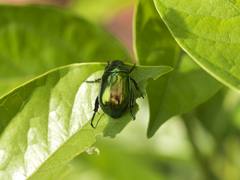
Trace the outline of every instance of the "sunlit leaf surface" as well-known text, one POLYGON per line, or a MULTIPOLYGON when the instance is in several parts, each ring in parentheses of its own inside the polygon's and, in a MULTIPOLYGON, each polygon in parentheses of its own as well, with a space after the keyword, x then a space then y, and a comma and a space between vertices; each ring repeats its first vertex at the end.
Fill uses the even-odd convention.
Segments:
MULTIPOLYGON (((21 86, 0 99, 0 120, 1 124, 0 149, 0 179, 11 179, 15 180, 28 179, 52 179, 62 175, 69 170, 66 164, 75 156, 89 148, 95 140, 95 135, 101 133, 105 136, 114 137, 118 133, 131 121, 132 117, 128 111, 120 118, 116 120, 104 115, 101 119, 96 129, 91 128, 90 122, 93 112, 94 103, 98 93, 99 83, 91 84, 82 82, 85 80, 92 80, 101 77, 105 68, 106 64, 94 63, 90 64, 76 64, 67 66, 53 70, 21 86)), ((152 67, 145 67, 137 66, 130 75, 134 78, 143 93, 147 82, 145 80, 151 77, 155 79, 159 76, 171 71, 171 68, 166 66, 152 67)), ((138 112, 138 106, 134 102, 134 113, 138 112)), ((103 111, 99 111, 99 115, 94 118, 98 120, 103 111)), ((135 91, 135 97, 140 97, 139 92, 135 91)), ((133 65, 126 65, 129 69, 133 65)))

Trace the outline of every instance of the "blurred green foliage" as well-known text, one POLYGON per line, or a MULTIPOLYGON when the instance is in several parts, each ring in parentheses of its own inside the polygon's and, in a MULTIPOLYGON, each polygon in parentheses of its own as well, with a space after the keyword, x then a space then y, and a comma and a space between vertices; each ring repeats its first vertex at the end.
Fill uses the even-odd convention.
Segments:
POLYGON ((69 7, 72 11, 87 20, 98 24, 101 23, 112 20, 117 13, 125 9, 133 6, 137 1, 138 0, 113 0, 115 1, 109 0, 90 0, 92 1, 86 0, 72 0, 72 2, 69 7))
POLYGON ((38 6, 29 5, 24 7, 10 6, 0 6, 0 24, 1 28, 0 35, 0 47, 1 51, 0 56, 0 76, 1 80, 0 89, 0 96, 24 82, 34 77, 52 69, 72 63, 89 62, 106 62, 107 59, 115 59, 117 56, 120 60, 127 58, 129 63, 131 59, 124 47, 118 42, 107 32, 101 28, 71 14, 56 7, 38 6))
MULTIPOLYGON (((136 179, 143 180, 148 179, 155 180, 240 180, 240 101, 239 94, 223 86, 222 83, 233 89, 239 89, 239 42, 239 30, 239 1, 225 1, 213 2, 209 0, 180 0, 176 1, 154 0, 155 4, 151 1, 139 0, 135 10, 134 41, 135 54, 139 64, 155 66, 160 65, 168 65, 173 67, 174 71, 155 81, 150 80, 151 84, 147 87, 148 100, 137 100, 140 109, 135 122, 131 122, 115 139, 103 138, 101 134, 96 137, 97 141, 94 145, 96 151, 100 150, 99 156, 95 151, 91 156, 85 152, 74 158, 70 163, 74 169, 69 173, 71 169, 67 164, 71 159, 67 160, 48 169, 43 169, 29 179, 42 179, 46 176, 50 179, 56 179, 75 180, 80 179, 87 180, 91 179, 100 180, 112 179, 121 180, 136 179), (147 135, 152 139, 147 139, 145 131, 148 125, 147 135), (52 173, 45 173, 52 168, 52 173), (209 74, 213 75, 220 83, 213 78, 209 74), (205 72, 198 64, 206 70, 205 72)), ((131 61, 126 49, 100 25, 113 18, 117 12, 137 2, 135 1, 83 0, 72 2, 69 7, 64 10, 57 7, 35 6, 0 6, 0 96, 33 78, 52 69, 74 63, 91 62, 105 62, 107 58, 111 59, 123 59, 127 57, 131 61)), ((19 134, 25 129, 29 136, 24 140, 27 144, 38 141, 38 136, 32 137, 27 127, 21 127, 21 120, 16 129, 10 129, 9 122, 1 121, 2 133, 19 134)), ((23 172, 23 169, 14 169, 8 170, 4 162, 1 166, 0 179, 10 179, 3 173, 6 169, 13 174, 13 179, 26 179, 16 172, 23 172)), ((12 147, 23 153, 28 147, 23 145, 21 136, 17 136, 20 140, 12 138, 12 147)), ((59 159, 68 155, 69 148, 78 146, 71 144, 54 158, 59 159)), ((26 104, 18 104, 13 99, 12 104, 8 103, 8 107, 18 107, 20 113, 26 104)), ((0 162, 6 160, 3 150, 7 145, 2 142, 0 149, 0 162)), ((87 128, 86 139, 93 139, 96 135, 87 128)), ((65 80, 64 88, 78 76, 73 76, 69 80, 65 80)), ((79 144, 83 149, 78 154, 84 151, 84 146, 90 148, 90 144, 79 144)), ((12 157, 12 162, 17 162, 17 154, 12 157)), ((41 107, 38 100, 32 107, 41 107)), ((21 86, 29 90, 29 83, 21 86)), ((31 167, 26 167, 25 172, 31 172, 31 167)), ((36 154, 45 150, 34 149, 36 154)), ((102 124, 108 122, 108 118, 104 118, 102 124)), ((44 166, 49 165, 45 162, 39 163, 44 166)), ((49 80, 50 85, 54 85, 54 81, 49 80)), ((94 99, 86 103, 92 105, 94 99)), ((52 90, 46 86, 50 95, 52 90)), ((92 91, 97 91, 95 84, 92 91)), ((32 98, 30 94, 25 101, 32 98)), ((33 115, 39 111, 32 110, 33 115)), ((66 140, 58 139, 56 143, 66 140)), ((0 115, 4 111, 0 107, 0 115)), ((4 96, 0 99, 5 103, 4 96)), ((14 108, 8 110, 14 113, 14 108)), ((79 143, 83 137, 79 136, 79 143)), ((34 165, 40 162, 33 161, 34 165)), ((14 116, 8 118, 14 120, 14 116)), ((58 127, 53 130, 59 131, 58 127)), ((92 97, 96 96, 93 92, 92 97)))

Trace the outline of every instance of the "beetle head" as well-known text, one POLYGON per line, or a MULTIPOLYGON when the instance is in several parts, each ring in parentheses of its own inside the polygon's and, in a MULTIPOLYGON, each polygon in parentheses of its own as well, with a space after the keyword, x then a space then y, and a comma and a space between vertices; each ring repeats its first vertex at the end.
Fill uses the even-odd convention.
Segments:
POLYGON ((110 66, 113 66, 124 65, 124 62, 120 60, 114 60, 112 61, 110 66))
POLYGON ((109 69, 110 67, 110 69, 115 67, 118 66, 124 66, 124 61, 119 60, 115 60, 111 61, 108 60, 107 62, 108 62, 107 68, 106 66, 105 71, 109 69), (109 65, 110 62, 112 64, 109 65))

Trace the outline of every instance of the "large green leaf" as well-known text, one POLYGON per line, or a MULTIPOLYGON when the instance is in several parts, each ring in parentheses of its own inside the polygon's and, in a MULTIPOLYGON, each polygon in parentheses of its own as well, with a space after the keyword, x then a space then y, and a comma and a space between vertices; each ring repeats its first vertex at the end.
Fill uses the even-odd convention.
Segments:
POLYGON ((81 19, 76 17, 68 12, 57 8, 40 6, 23 6, 19 7, 9 6, 0 6, 0 96, 17 86, 35 76, 57 67, 73 63, 82 62, 93 62, 106 61, 108 57, 110 60, 117 59, 123 59, 127 56, 130 59, 124 48, 107 33, 100 28, 93 25, 81 19))
MULTIPOLYGON (((94 129, 90 126, 90 122, 93 112, 94 103, 98 93, 99 83, 91 84, 82 82, 87 79, 90 80, 101 77, 104 69, 106 65, 98 63, 92 64, 76 64, 53 70, 23 85, 0 99, 0 118, 1 126, 0 149, 0 179, 53 179, 61 176, 69 171, 67 164, 73 157, 89 148, 95 140, 95 136, 101 132, 104 136, 114 137, 118 133, 131 121, 132 117, 128 111, 120 118, 116 120, 111 118, 106 115, 102 117, 96 129, 94 129)), ((145 93, 144 90, 147 83, 146 79, 151 77, 155 78, 172 70, 170 67, 163 66, 159 67, 143 67, 137 66, 131 74, 138 84, 140 89, 145 93)), ((138 105, 134 103, 133 113, 138 112, 138 105)), ((101 115, 103 111, 98 111, 101 113, 95 117, 95 122, 101 115)), ((135 97, 141 97, 136 90, 135 97)), ((127 65, 128 69, 132 66, 127 65)))
POLYGON ((174 37, 181 47, 203 68, 214 77, 229 87, 238 91, 240 91, 240 58, 239 54, 240 50, 240 40, 239 36, 240 28, 240 9, 239 0, 219 0, 215 1, 209 0, 154 0, 157 9, 166 24, 174 37))
POLYGON ((138 5, 135 20, 135 48, 139 63, 142 65, 166 65, 174 67, 174 71, 166 75, 159 79, 154 83, 150 84, 147 88, 148 97, 150 109, 150 119, 147 136, 151 137, 164 122, 173 116, 187 111, 205 101, 215 93, 218 91, 221 86, 218 82, 204 71, 185 53, 180 48, 173 38, 156 11, 153 2, 146 0, 141 0, 138 5))

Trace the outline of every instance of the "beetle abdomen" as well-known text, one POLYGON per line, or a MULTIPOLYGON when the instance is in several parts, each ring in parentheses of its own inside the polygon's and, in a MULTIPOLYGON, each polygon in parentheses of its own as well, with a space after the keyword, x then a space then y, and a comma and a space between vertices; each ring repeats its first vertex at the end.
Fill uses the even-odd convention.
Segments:
POLYGON ((130 79, 127 73, 109 73, 102 76, 101 86, 99 94, 99 99, 100 105, 102 109, 105 113, 113 118, 118 118, 122 116, 126 109, 127 108, 130 96, 129 97, 130 91, 130 79))

